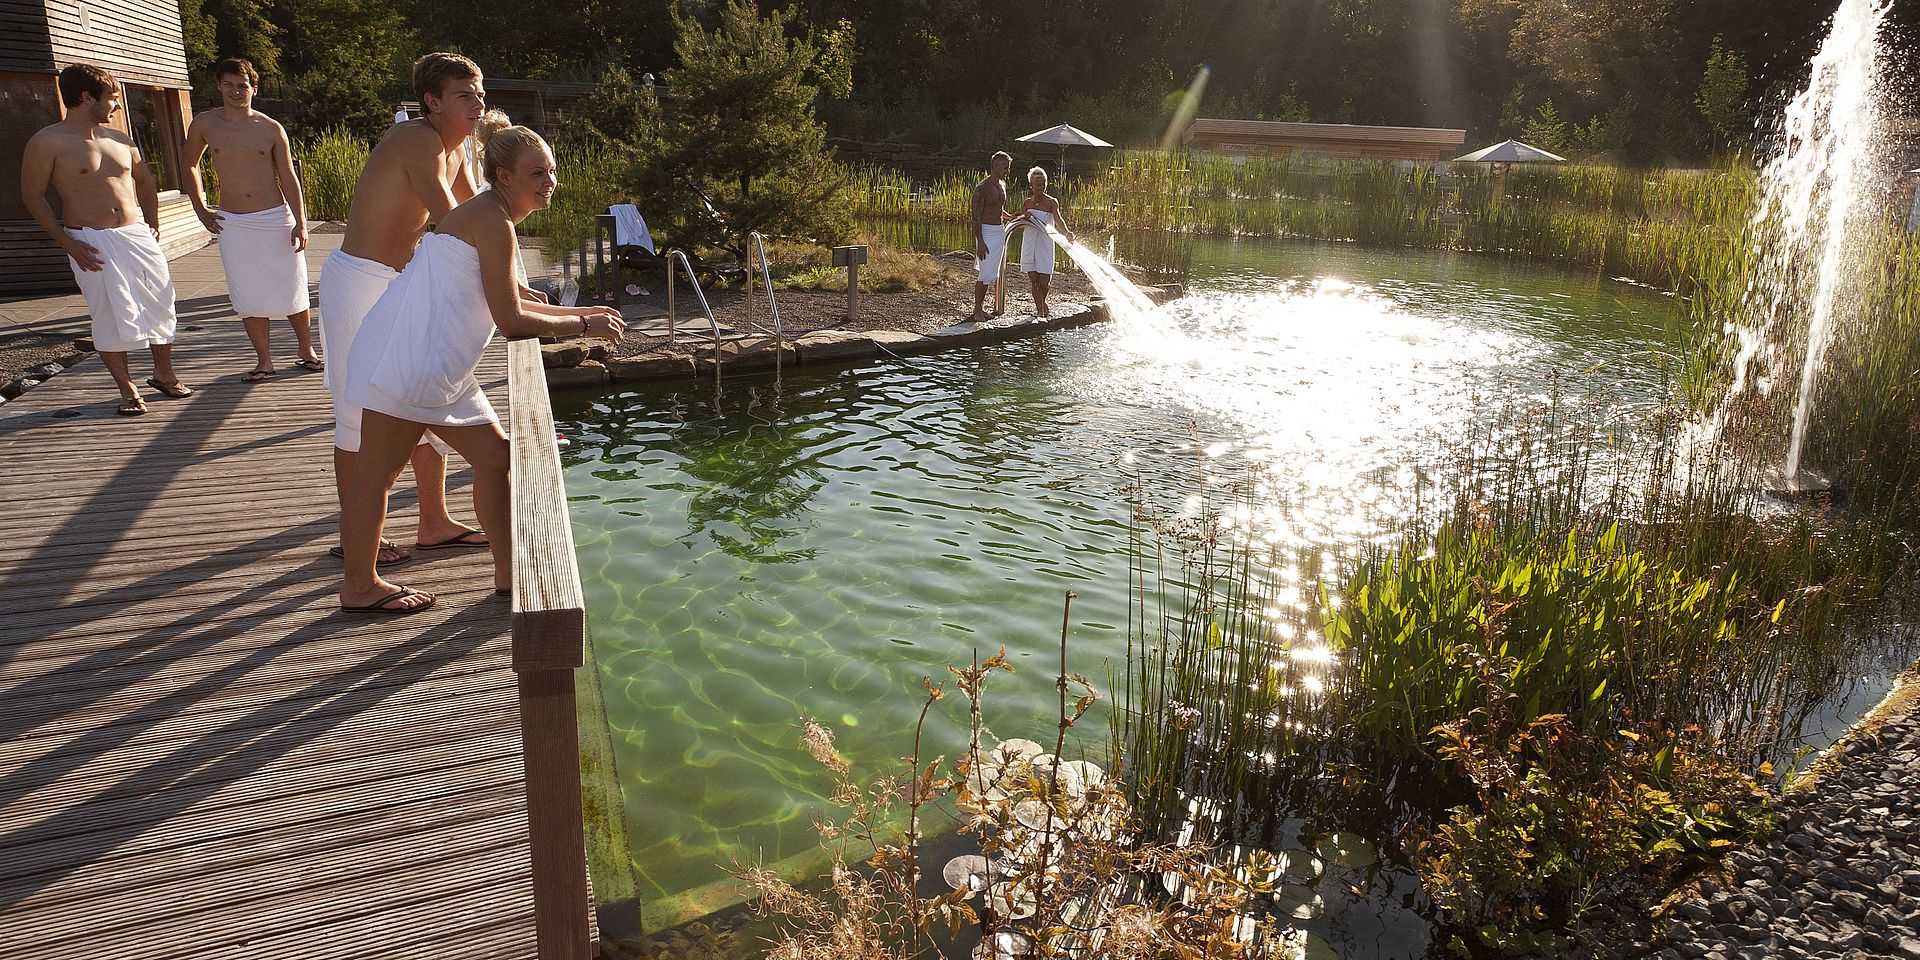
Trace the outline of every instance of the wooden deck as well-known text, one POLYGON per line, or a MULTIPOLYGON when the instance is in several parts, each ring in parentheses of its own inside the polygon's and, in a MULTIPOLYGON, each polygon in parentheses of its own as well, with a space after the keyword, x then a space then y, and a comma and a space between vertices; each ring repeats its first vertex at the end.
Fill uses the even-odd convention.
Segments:
MULTIPOLYGON (((340 562, 326 555, 336 531, 328 400, 320 374, 290 371, 257 386, 238 382, 252 358, 238 320, 182 320, 175 352, 180 375, 201 392, 180 402, 149 397, 146 417, 115 416, 113 385, 95 356, 0 410, 0 867, 0 954, 12 960, 102 953, 148 958, 534 957, 535 917, 524 765, 507 600, 493 596, 485 551, 426 552, 386 575, 441 595, 435 611, 397 619, 349 618, 334 611, 340 562)), ((410 478, 402 478, 387 531, 402 544, 414 540, 410 478)), ((496 343, 481 374, 506 417, 504 352, 496 343)), ((465 472, 449 478, 456 516, 472 517, 465 472)), ((276 322, 275 355, 292 359, 292 335, 276 322)), ((135 381, 151 373, 147 356, 132 355, 135 381)))

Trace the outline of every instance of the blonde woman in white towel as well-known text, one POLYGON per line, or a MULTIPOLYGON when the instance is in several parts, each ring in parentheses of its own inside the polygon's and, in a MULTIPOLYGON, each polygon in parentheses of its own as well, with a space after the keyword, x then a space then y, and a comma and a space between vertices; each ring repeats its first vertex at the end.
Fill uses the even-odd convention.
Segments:
POLYGON ((533 211, 547 207, 557 183, 552 153, 539 135, 491 113, 478 131, 487 188, 452 210, 422 242, 405 269, 394 279, 362 321, 347 361, 346 400, 363 409, 360 448, 343 503, 341 535, 347 569, 339 601, 344 612, 406 615, 433 607, 435 595, 389 582, 378 575, 375 562, 391 488, 428 427, 473 467, 475 511, 494 555, 494 591, 506 594, 511 584, 509 447, 495 413, 474 372, 496 329, 508 338, 591 336, 617 341, 625 330, 619 312, 604 306, 573 308, 536 303, 521 296, 515 226, 533 211))
POLYGON ((1059 201, 1047 193, 1049 178, 1043 167, 1035 166, 1028 172, 1029 196, 1024 199, 1016 216, 1027 220, 1036 226, 1022 231, 1021 268, 1028 276, 1037 316, 1050 316, 1047 298, 1054 265, 1056 243, 1046 231, 1052 225, 1071 243, 1076 241, 1074 233, 1067 227, 1059 201))
POLYGON ((278 373, 270 347, 270 325, 272 317, 286 317, 296 338, 299 367, 315 372, 324 369, 313 343, 305 252, 308 236, 302 188, 293 168, 287 135, 279 123, 251 107, 260 80, 255 66, 245 58, 221 59, 213 69, 224 107, 194 115, 184 146, 186 192, 204 226, 215 235, 233 309, 240 317, 256 356, 253 368, 241 380, 256 384, 278 373), (210 150, 222 193, 218 211, 208 208, 198 173, 200 158, 210 150))

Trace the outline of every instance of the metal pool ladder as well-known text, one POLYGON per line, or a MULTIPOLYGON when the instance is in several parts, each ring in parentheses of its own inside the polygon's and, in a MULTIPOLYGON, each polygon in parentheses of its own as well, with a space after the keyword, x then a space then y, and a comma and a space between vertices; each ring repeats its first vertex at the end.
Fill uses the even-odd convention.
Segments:
POLYGON ((1035 230, 1042 230, 1040 225, 1030 220, 1019 220, 1006 225, 1001 251, 1002 261, 995 283, 994 302, 994 315, 999 317, 1004 311, 1005 287, 1006 273, 1011 260, 1010 250, 1013 236, 1022 229, 1035 230))
POLYGON ((677 322, 675 272, 677 264, 695 293, 703 314, 709 322, 714 350, 714 363, 717 378, 721 362, 721 337, 720 328, 702 289, 698 283, 686 254, 678 248, 670 248, 667 252, 667 311, 669 340, 677 341, 677 322))
POLYGON ((760 326, 752 321, 752 299, 753 273, 751 260, 747 265, 746 276, 746 321, 748 325, 774 337, 775 365, 776 373, 780 368, 784 343, 783 329, 770 274, 770 264, 765 249, 764 239, 760 231, 751 231, 747 238, 751 252, 757 257, 769 307, 772 330, 760 326))

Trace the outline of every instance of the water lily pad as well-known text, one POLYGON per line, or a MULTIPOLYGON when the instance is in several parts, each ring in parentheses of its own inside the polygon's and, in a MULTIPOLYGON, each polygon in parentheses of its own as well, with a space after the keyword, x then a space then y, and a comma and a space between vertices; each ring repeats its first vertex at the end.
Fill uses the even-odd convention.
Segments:
POLYGON ((1012 811, 1015 820, 1029 830, 1044 831, 1050 827, 1055 831, 1063 831, 1066 826, 1065 820, 1056 816, 1050 817, 1051 810, 1047 804, 1039 800, 1029 799, 1015 804, 1012 811))
POLYGON ((1349 832, 1336 832, 1323 837, 1315 845, 1315 852, 1325 861, 1356 871, 1364 871, 1377 864, 1379 859, 1377 850, 1373 844, 1365 838, 1349 832))
POLYGON ((1275 895, 1275 913, 1280 916, 1300 920, 1309 920, 1318 917, 1324 910, 1326 905, 1324 899, 1309 887, 1291 886, 1283 889, 1275 895))
POLYGON ((983 751, 972 761, 966 780, 967 790, 979 800, 999 801, 1008 799, 1023 788, 1034 758, 1043 755, 1039 745, 1029 740, 1013 739, 1001 743, 989 750, 983 751))
POLYGON ((1106 780, 1106 772, 1098 765, 1086 760, 1072 760, 1061 764, 1062 777, 1072 783, 1077 783, 1079 793, 1102 786, 1106 780))
POLYGON ((990 882, 990 865, 985 857, 977 855, 961 855, 950 860, 943 869, 943 878, 951 889, 965 890, 969 896, 987 888, 990 882))

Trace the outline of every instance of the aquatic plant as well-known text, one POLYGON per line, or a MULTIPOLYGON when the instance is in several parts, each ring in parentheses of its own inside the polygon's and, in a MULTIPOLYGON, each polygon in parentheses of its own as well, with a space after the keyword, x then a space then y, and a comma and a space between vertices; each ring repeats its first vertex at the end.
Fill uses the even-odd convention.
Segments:
POLYGON ((368 144, 343 127, 335 127, 310 140, 294 144, 293 151, 298 163, 310 221, 346 221, 360 173, 370 153, 368 144))
POLYGON ((1655 888, 1707 859, 1719 840, 1747 837, 1766 817, 1752 780, 1774 778, 1772 762, 1792 755, 1805 720, 1869 649, 1900 629, 1882 618, 1911 553, 1874 517, 1794 515, 1757 521, 1736 450, 1688 447, 1684 418, 1668 415, 1637 439, 1578 430, 1565 421, 1559 398, 1508 415, 1459 450, 1444 483, 1423 486, 1401 532, 1343 555, 1240 542, 1228 521, 1261 486, 1256 479, 1201 491, 1199 510, 1171 515, 1137 503, 1127 663, 1112 723, 1140 821, 1147 830, 1174 830, 1193 796, 1223 805, 1226 839, 1267 835, 1287 818, 1348 809, 1341 826, 1395 838, 1464 936, 1536 950, 1570 936, 1578 902, 1596 889, 1655 888), (1592 801, 1574 820, 1559 805, 1592 801), (1490 756, 1510 767, 1491 783, 1490 756), (1535 844, 1557 844, 1556 863, 1535 844))
POLYGON ((789 960, 885 960, 916 956, 956 941, 980 960, 1094 955, 1137 960, 1230 960, 1300 956, 1302 936, 1284 931, 1253 900, 1274 891, 1280 868, 1269 856, 1226 857, 1200 837, 1161 843, 1139 833, 1118 783, 1094 763, 1064 758, 1068 733, 1099 696, 1087 680, 1066 672, 1063 621, 1058 718, 1052 752, 1030 739, 983 744, 982 697, 992 673, 1013 670, 1003 652, 952 672, 956 686, 967 696, 970 734, 967 752, 953 764, 921 755, 920 731, 945 690, 928 679, 907 774, 858 785, 824 725, 803 722, 801 743, 837 780, 832 799, 848 812, 843 820, 816 822, 824 842, 839 846, 825 889, 812 893, 757 867, 735 872, 759 895, 754 908, 776 926, 769 956, 789 960), (979 853, 955 857, 938 873, 945 892, 923 875, 920 841, 923 810, 946 803, 965 820, 959 831, 977 841, 979 853), (905 807, 906 826, 891 843, 885 825, 896 807, 905 807), (862 857, 850 866, 845 854, 857 850, 862 857))
POLYGON ((1616 906, 1656 900, 1683 877, 1718 864, 1726 848, 1758 839, 1774 829, 1769 792, 1733 763, 1698 744, 1697 731, 1650 726, 1609 736, 1582 735, 1562 716, 1548 715, 1520 725, 1507 710, 1500 663, 1488 663, 1475 679, 1489 689, 1482 723, 1456 722, 1432 731, 1440 756, 1472 785, 1472 802, 1453 808, 1443 823, 1415 828, 1407 846, 1442 920, 1442 939, 1459 955, 1533 958, 1588 955, 1618 939, 1610 919, 1616 906), (1610 900, 1589 919, 1588 907, 1610 900))

